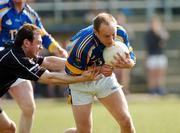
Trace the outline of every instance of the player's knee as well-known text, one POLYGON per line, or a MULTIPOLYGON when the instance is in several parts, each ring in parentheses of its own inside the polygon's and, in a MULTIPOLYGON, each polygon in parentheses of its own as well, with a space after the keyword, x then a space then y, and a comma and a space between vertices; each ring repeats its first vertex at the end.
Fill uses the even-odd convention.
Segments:
POLYGON ((24 115, 28 116, 32 116, 34 113, 36 109, 36 105, 31 103, 32 104, 27 104, 27 105, 23 107, 22 111, 24 115))
POLYGON ((131 117, 127 115, 126 115, 122 117, 120 122, 120 126, 124 129, 128 129, 128 130, 133 132, 134 129, 131 117))
POLYGON ((80 133, 92 133, 92 129, 91 125, 87 124, 83 124, 82 126, 79 125, 77 129, 77 132, 80 133))

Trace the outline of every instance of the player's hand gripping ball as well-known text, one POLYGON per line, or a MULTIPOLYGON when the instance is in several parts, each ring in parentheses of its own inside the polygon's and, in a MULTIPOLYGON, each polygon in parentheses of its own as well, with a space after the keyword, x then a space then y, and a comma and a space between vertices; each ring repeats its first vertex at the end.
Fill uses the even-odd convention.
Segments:
POLYGON ((106 47, 103 52, 103 57, 106 65, 107 64, 112 66, 111 62, 115 62, 114 56, 118 54, 116 53, 119 53, 121 57, 125 59, 126 58, 126 54, 129 54, 129 50, 127 46, 122 42, 118 41, 117 42, 116 40, 114 45, 110 47, 106 47))

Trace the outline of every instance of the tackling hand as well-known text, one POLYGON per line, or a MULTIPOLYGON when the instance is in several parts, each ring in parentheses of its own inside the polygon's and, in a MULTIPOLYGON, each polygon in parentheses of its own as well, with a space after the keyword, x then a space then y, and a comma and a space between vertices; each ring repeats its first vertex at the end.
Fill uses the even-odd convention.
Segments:
POLYGON ((98 80, 102 78, 103 76, 103 75, 99 73, 101 72, 97 69, 95 68, 97 67, 93 67, 92 69, 87 70, 82 73, 82 76, 88 80, 86 81, 94 80, 98 80))
POLYGON ((106 77, 111 76, 113 71, 113 67, 109 65, 105 64, 102 66, 101 67, 101 71, 100 72, 106 77))

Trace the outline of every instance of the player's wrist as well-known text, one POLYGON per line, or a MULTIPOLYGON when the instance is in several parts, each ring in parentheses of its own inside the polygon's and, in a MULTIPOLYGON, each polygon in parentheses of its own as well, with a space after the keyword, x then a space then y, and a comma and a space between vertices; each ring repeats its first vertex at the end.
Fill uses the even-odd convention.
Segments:
POLYGON ((61 47, 59 47, 59 54, 63 57, 67 58, 68 56, 68 54, 66 50, 61 47))

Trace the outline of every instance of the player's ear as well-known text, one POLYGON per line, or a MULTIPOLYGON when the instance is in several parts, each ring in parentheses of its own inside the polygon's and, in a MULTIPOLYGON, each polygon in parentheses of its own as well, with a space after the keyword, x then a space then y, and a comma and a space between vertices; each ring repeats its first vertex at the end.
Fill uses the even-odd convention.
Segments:
POLYGON ((28 39, 24 39, 23 44, 26 48, 27 47, 31 44, 29 40, 28 39))
POLYGON ((98 31, 94 29, 93 30, 95 35, 97 36, 98 35, 98 31))

